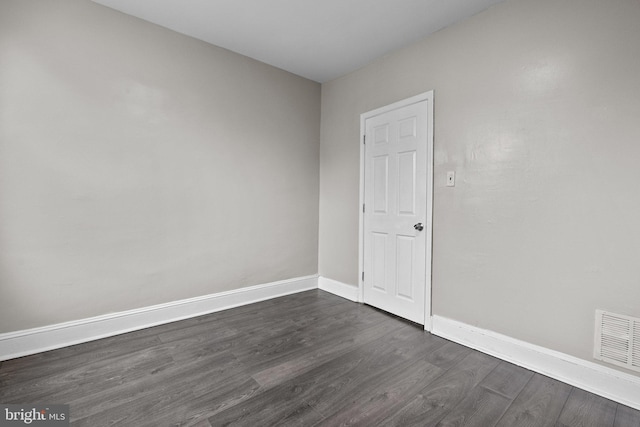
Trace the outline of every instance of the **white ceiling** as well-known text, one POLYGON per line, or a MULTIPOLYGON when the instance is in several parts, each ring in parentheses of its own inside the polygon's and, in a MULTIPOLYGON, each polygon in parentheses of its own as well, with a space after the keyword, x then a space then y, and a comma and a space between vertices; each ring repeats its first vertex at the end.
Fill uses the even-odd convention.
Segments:
POLYGON ((283 69, 318 82, 325 82, 353 71, 387 53, 421 39, 438 30, 477 13, 502 0, 222 0, 92 0, 101 4, 283 69))

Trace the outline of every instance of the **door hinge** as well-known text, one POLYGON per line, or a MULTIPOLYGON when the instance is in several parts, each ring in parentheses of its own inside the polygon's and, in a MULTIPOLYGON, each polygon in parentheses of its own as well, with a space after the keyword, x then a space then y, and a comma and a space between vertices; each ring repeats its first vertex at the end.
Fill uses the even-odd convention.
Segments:
POLYGON ((362 212, 365 213, 365 204, 363 204, 363 207, 362 212))
POLYGON ((362 275, 362 280, 364 283, 364 278, 365 274, 363 270, 362 275))
POLYGON ((366 144, 366 135, 363 135, 363 144, 366 144))

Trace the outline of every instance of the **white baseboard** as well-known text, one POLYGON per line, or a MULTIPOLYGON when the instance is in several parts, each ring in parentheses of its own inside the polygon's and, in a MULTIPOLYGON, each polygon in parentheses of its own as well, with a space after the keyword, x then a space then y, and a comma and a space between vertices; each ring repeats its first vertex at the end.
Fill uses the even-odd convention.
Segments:
POLYGON ((323 277, 318 277, 318 288, 320 289, 349 300, 356 302, 358 302, 358 287, 345 284, 341 282, 331 279, 323 277))
POLYGON ((433 326, 432 333, 455 342, 566 383, 636 409, 640 409, 640 378, 630 374, 602 366, 594 363, 490 331, 438 316, 433 316, 433 326))
POLYGON ((215 312, 277 297, 318 288, 318 277, 314 275, 275 282, 157 305, 37 328, 0 334, 0 361, 28 355, 120 334, 215 312))

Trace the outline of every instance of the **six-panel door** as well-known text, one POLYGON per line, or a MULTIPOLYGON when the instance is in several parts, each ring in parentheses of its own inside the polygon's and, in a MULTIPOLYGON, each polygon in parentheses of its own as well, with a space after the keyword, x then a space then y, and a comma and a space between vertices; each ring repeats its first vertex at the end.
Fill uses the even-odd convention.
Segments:
POLYGON ((426 266, 426 234, 419 225, 427 222, 427 102, 423 101, 366 119, 365 172, 364 255, 364 302, 420 324, 424 324, 426 266))

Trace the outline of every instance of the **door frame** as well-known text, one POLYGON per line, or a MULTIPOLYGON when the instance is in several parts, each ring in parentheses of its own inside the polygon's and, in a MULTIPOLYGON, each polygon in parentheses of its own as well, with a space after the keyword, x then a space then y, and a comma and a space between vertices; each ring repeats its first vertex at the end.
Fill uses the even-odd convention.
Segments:
POLYGON ((364 263, 364 215, 363 208, 365 197, 365 146, 366 120, 384 113, 421 102, 426 101, 427 105, 427 170, 426 221, 425 225, 427 258, 425 272, 425 300, 424 329, 430 332, 432 328, 432 310, 431 306, 433 243, 432 245, 433 217, 433 129, 434 121, 433 98, 433 90, 360 114, 360 154, 359 223, 359 241, 358 302, 364 303, 364 283, 363 279, 364 263))

